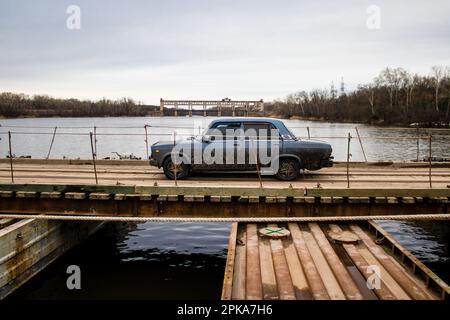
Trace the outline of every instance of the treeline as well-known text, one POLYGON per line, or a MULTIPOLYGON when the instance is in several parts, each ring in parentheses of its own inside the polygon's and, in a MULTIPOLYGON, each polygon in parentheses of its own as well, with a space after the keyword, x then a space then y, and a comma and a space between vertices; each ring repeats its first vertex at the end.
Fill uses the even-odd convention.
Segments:
POLYGON ((286 118, 296 117, 301 118, 335 121, 407 125, 413 124, 439 126, 448 126, 450 121, 450 67, 433 66, 429 75, 412 74, 402 68, 385 68, 370 84, 360 85, 356 90, 346 93, 344 89, 344 82, 339 87, 339 91, 332 82, 330 89, 316 89, 308 92, 302 91, 288 95, 285 99, 267 105, 266 109, 273 114, 286 118))
POLYGON ((0 117, 10 118, 25 117, 92 117, 115 116, 143 116, 151 113, 158 108, 159 111, 159 106, 149 106, 138 104, 132 99, 128 98, 124 98, 116 100, 103 99, 98 101, 71 99, 59 99, 50 97, 46 95, 38 95, 30 96, 23 94, 18 94, 6 92, 0 94, 0 117))

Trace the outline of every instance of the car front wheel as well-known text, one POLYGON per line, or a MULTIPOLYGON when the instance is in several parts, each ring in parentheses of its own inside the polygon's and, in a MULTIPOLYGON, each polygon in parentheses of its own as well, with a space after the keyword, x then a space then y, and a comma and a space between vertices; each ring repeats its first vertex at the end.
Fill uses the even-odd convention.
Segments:
POLYGON ((164 161, 163 165, 163 169, 165 176, 169 179, 173 180, 175 179, 175 175, 176 173, 176 178, 181 180, 186 178, 188 176, 189 172, 189 167, 186 163, 181 163, 176 165, 173 163, 171 158, 169 157, 164 161))
POLYGON ((298 161, 294 159, 288 158, 284 159, 280 159, 279 162, 279 167, 276 176, 279 179, 285 181, 294 180, 298 178, 300 171, 300 166, 298 161))

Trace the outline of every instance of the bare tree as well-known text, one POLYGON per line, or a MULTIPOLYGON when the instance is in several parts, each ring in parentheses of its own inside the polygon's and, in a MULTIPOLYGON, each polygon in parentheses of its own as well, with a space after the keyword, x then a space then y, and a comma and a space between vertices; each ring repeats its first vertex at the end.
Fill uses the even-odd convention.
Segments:
POLYGON ((435 92, 435 108, 438 113, 439 111, 439 92, 442 81, 444 77, 445 70, 443 66, 434 65, 436 66, 432 66, 431 70, 435 92))

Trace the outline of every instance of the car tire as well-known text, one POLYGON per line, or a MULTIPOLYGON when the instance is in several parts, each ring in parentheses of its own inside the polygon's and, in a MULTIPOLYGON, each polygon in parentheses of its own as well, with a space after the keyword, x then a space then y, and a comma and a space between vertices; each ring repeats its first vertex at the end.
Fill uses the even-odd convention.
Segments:
MULTIPOLYGON (((174 168, 175 170, 175 165, 172 161, 171 157, 168 157, 163 163, 163 170, 165 175, 168 179, 173 180, 175 179, 175 173, 174 168)), ((184 179, 188 176, 189 172, 189 167, 186 163, 182 163, 177 165, 177 171, 176 176, 177 180, 181 180, 184 179)))
POLYGON ((300 166, 299 162, 295 159, 291 158, 281 158, 279 161, 279 167, 276 176, 279 180, 288 181, 297 179, 300 173, 300 166))

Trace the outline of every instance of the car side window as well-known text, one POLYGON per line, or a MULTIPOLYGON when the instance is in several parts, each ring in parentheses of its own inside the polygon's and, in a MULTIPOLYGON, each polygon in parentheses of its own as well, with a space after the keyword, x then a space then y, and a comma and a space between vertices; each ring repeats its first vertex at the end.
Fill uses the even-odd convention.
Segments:
POLYGON ((270 123, 259 122, 251 123, 252 122, 245 123, 244 121, 244 127, 245 137, 248 139, 266 140, 270 140, 272 138, 271 133, 272 135, 272 130, 276 130, 277 134, 277 139, 279 134, 277 129, 274 125, 270 123))
POLYGON ((234 139, 238 136, 237 135, 236 131, 241 129, 241 123, 239 122, 217 122, 207 131, 207 135, 211 136, 212 139, 217 140, 230 140, 234 139))

